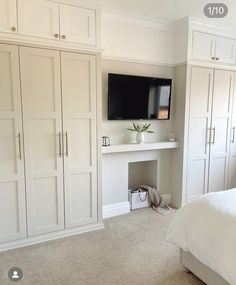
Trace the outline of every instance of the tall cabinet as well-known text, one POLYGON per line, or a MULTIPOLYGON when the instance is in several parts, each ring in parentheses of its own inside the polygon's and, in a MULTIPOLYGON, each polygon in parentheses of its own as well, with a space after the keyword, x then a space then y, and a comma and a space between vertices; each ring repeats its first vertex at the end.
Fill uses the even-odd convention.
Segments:
POLYGON ((187 202, 208 192, 213 192, 222 190, 227 188, 228 178, 228 169, 230 153, 230 135, 231 115, 233 92, 234 72, 201 67, 191 67, 190 86, 189 118, 188 135, 188 144, 186 184, 186 198, 187 202))
POLYGON ((18 50, 17 46, 4 45, 0 44, 0 76, 1 80, 0 89, 0 243, 14 240, 26 237, 27 233, 26 228, 26 215, 25 192, 24 167, 23 136, 22 120, 21 103, 20 84, 19 69, 18 50))
POLYGON ((98 134, 97 115, 97 55, 26 47, 0 44, 0 76, 1 80, 0 89, 0 150, 0 170, 0 249, 9 247, 7 242, 14 241, 12 245, 17 244, 17 239, 22 244, 43 238, 48 239, 99 227, 100 218, 98 214, 98 157, 97 138, 98 134))

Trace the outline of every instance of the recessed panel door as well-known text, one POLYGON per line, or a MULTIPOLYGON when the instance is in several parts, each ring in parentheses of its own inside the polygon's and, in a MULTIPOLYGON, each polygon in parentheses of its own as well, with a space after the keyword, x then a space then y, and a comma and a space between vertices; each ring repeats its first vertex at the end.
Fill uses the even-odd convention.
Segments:
POLYGON ((25 198, 24 164, 23 145, 23 136, 21 110, 20 85, 19 73, 18 46, 4 45, 0 44, 0 242, 4 242, 18 239, 26 237, 26 221, 25 198))
POLYGON ((228 189, 235 188, 236 186, 236 82, 234 79, 234 91, 233 98, 232 115, 231 120, 230 139, 230 152, 229 165, 229 169, 228 188, 227 186, 228 189))
POLYGON ((212 116, 211 141, 210 161, 209 178, 209 192, 221 191, 227 188, 228 173, 229 153, 231 113, 233 89, 234 77, 234 73, 229 71, 219 70, 215 70, 213 93, 212 116))
POLYGON ((19 33, 23 35, 55 39, 59 39, 59 14, 58 3, 44 0, 18 0, 18 9, 19 33))
POLYGON ((95 11, 93 10, 68 5, 60 4, 60 23, 61 39, 64 41, 84 44, 88 44, 95 45, 96 39, 95 34, 96 36, 95 23, 95 11))
POLYGON ((216 43, 215 36, 213 35, 201 32, 194 31, 193 33, 192 48, 192 58, 202 60, 213 61, 215 56, 215 41, 216 43))
POLYGON ((97 174, 96 141, 96 60, 95 56, 69 53, 62 52, 61 56, 62 70, 63 115, 64 157, 65 189, 65 201, 66 227, 69 228, 96 222, 97 218, 97 174))
POLYGON ((1 0, 0 3, 0 32, 15 33, 17 33, 17 7, 16 0, 1 0))
POLYGON ((229 64, 235 64, 235 59, 236 45, 236 41, 233 39, 222 37, 216 37, 216 53, 215 51, 216 60, 217 62, 229 64))
POLYGON ((187 195, 186 200, 188 202, 202 195, 207 192, 208 178, 209 153, 210 131, 210 126, 212 98, 213 70, 204 68, 193 67, 191 73, 190 107, 189 139, 188 150, 188 160, 187 183, 187 195))
POLYGON ((60 55, 58 51, 54 51, 43 49, 20 47, 20 54, 21 78, 22 91, 24 131, 25 151, 26 184, 28 217, 28 230, 30 236, 59 230, 64 228, 63 182, 62 134, 61 101, 60 78, 60 55))

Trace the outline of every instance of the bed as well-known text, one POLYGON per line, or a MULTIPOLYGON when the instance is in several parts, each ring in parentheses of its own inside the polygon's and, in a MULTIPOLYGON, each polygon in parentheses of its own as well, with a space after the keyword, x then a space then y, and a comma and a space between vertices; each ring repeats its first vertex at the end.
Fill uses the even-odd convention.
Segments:
POLYGON ((229 190, 215 193, 210 193, 192 202, 178 210, 169 227, 166 240, 180 247, 182 264, 189 270, 197 276, 208 285, 236 285, 236 189, 229 190))

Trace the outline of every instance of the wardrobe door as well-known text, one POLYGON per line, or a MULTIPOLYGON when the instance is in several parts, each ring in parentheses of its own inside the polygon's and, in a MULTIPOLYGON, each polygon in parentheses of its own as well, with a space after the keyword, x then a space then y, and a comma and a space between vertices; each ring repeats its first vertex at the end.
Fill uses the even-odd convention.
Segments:
POLYGON ((236 81, 234 78, 234 90, 233 103, 232 110, 231 125, 231 129, 230 148, 229 169, 229 174, 228 187, 229 189, 234 188, 236 187, 236 81))
POLYGON ((95 17, 95 11, 88 9, 68 5, 60 4, 60 25, 61 39, 65 41, 78 43, 85 44, 90 44, 95 45, 96 40, 95 17))
POLYGON ((212 69, 193 67, 191 73, 190 106, 189 133, 188 156, 187 191, 186 200, 188 202, 202 195, 207 192, 208 180, 209 151, 210 128, 212 97, 213 73, 212 69))
POLYGON ((211 147, 210 158, 209 181, 209 192, 221 191, 227 188, 228 173, 229 153, 230 129, 231 109, 232 103, 233 87, 234 73, 229 71, 219 70, 215 70, 214 81, 213 103, 212 106, 212 132, 211 147))
POLYGON ((20 47, 20 54, 21 78, 22 91, 23 113, 24 131, 25 153, 26 187, 27 196, 28 230, 29 236, 55 231, 64 228, 63 188, 63 165, 61 143, 62 129, 61 106, 60 75, 60 52, 43 49, 20 47))
POLYGON ((0 44, 0 242, 10 241, 26 237, 26 222, 25 199, 24 165, 22 133, 21 101, 20 94, 19 66, 18 53, 18 47, 16 46, 4 45, 0 44))
POLYGON ((17 5, 16 0, 1 0, 0 3, 0 32, 5 32, 15 34, 13 33, 17 33, 17 5))
POLYGON ((19 33, 25 35, 33 36, 59 40, 59 12, 58 3, 53 2, 44 0, 18 0, 18 11, 19 33))
POLYGON ((96 57, 92 55, 86 55, 62 52, 61 57, 62 81, 63 117, 64 145, 64 162, 65 184, 65 202, 66 228, 88 224, 97 221, 97 169, 96 146, 96 57))

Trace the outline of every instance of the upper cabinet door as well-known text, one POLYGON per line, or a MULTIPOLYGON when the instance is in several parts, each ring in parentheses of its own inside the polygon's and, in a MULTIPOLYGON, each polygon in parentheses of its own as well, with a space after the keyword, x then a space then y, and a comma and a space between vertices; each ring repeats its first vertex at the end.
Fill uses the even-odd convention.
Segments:
POLYGON ((196 59, 212 61, 214 60, 215 52, 215 36, 210 34, 199 32, 193 32, 192 49, 192 58, 196 59))
POLYGON ((236 41, 232 39, 228 38, 220 37, 216 37, 216 51, 215 53, 216 61, 222 63, 234 64, 235 62, 235 51, 236 41))
POLYGON ((16 33, 17 31, 17 17, 16 0, 1 0, 0 3, 0 32, 16 33))
POLYGON ((60 23, 61 39, 65 41, 84 44, 89 44, 94 45, 96 44, 95 19, 95 11, 93 10, 81 8, 73 6, 66 5, 60 4, 60 23))
POLYGON ((42 0, 18 0, 18 5, 19 17, 18 15, 19 23, 19 33, 25 35, 55 39, 59 39, 59 26, 58 7, 58 3, 42 0))

